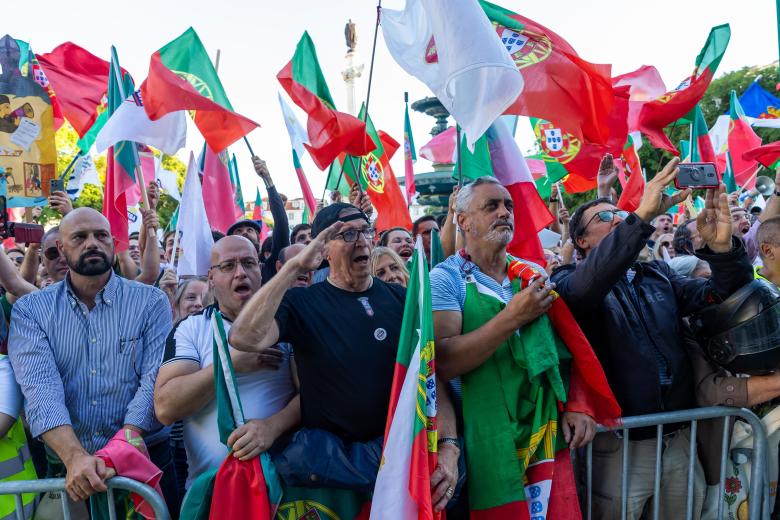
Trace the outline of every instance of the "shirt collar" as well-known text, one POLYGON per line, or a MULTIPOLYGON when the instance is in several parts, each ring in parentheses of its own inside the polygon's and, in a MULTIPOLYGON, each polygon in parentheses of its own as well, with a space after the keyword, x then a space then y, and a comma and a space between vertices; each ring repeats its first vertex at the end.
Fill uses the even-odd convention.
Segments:
MULTIPOLYGON (((95 298, 96 302, 101 301, 105 304, 110 306, 114 303, 120 283, 119 276, 115 273, 112 270, 110 276, 104 287, 100 289, 95 298)), ((65 278, 65 288, 70 300, 71 306, 75 307, 80 301, 72 287, 71 282, 71 275, 69 271, 65 278)))

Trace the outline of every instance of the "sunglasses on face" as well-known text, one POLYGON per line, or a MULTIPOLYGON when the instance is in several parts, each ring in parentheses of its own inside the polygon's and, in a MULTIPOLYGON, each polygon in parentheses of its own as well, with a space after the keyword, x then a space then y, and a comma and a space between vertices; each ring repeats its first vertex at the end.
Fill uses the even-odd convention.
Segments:
POLYGON ((604 210, 596 213, 588 222, 582 229, 582 231, 578 234, 582 235, 588 227, 597 217, 600 221, 605 223, 612 222, 616 216, 624 220, 629 216, 629 212, 622 210, 604 210))
POLYGON ((60 255, 59 251, 57 247, 53 246, 44 250, 43 253, 46 258, 51 261, 56 260, 60 255))

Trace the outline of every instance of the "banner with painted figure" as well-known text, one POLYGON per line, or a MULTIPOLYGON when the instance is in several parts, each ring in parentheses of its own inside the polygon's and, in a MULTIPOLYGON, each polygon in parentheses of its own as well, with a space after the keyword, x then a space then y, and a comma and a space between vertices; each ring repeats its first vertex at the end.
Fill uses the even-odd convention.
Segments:
POLYGON ((54 139, 54 121, 52 103, 45 89, 29 77, 22 75, 19 69, 20 49, 16 40, 7 34, 0 41, 0 151, 0 194, 6 194, 8 207, 25 207, 46 205, 50 180, 56 177, 56 151, 54 139))

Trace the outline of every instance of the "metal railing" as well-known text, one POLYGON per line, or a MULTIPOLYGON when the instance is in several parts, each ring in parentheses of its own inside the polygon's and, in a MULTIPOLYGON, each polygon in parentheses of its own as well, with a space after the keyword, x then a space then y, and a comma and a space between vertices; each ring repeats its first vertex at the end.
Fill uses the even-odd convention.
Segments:
MULTIPOLYGON (((25 520, 23 509, 22 493, 45 493, 53 491, 60 491, 60 497, 64 520, 71 520, 68 498, 65 488, 65 478, 60 478, 48 479, 0 482, 0 495, 14 495, 16 506, 16 520, 25 520)), ((116 512, 114 506, 114 489, 129 491, 142 497, 151 507, 157 520, 170 520, 169 512, 163 498, 151 487, 143 483, 124 477, 117 476, 106 481, 109 509, 109 520, 116 520, 116 512)))
MULTIPOLYGON (((697 433, 698 421, 720 418, 724 419, 723 436, 720 461, 720 477, 718 487, 718 520, 724 519, 724 495, 726 470, 731 440, 732 419, 737 417, 747 422, 752 427, 753 447, 751 451, 751 465, 748 508, 749 520, 768 519, 771 512, 769 500, 767 456, 768 451, 767 438, 763 423, 752 411, 743 408, 723 407, 708 407, 688 410, 684 410, 624 418, 621 424, 610 428, 599 426, 598 432, 622 432, 621 515, 621 519, 627 519, 627 506, 629 483, 631 469, 629 465, 630 437, 630 429, 656 427, 656 451, 653 502, 653 519, 658 520, 660 508, 660 490, 662 466, 663 426, 667 424, 690 422, 690 439, 687 481, 687 490, 686 519, 693 519, 694 499, 694 478, 697 453, 697 433)), ((591 443, 586 449, 586 518, 591 520, 593 481, 593 449, 591 443)))

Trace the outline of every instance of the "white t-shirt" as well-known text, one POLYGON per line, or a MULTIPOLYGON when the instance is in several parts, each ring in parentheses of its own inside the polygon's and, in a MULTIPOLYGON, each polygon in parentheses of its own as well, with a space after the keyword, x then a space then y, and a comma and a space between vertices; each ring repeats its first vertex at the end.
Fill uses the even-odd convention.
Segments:
MULTIPOLYGON (((295 395, 295 391, 290 368, 291 349, 289 345, 281 345, 284 355, 282 363, 278 370, 263 370, 246 374, 236 374, 236 379, 246 420, 267 418, 282 410, 295 395)), ((189 472, 186 485, 187 489, 199 475, 208 470, 219 467, 228 453, 228 449, 220 442, 217 424, 217 413, 216 402, 212 401, 194 415, 183 420, 183 437, 189 465, 189 472)), ((174 344, 168 343, 162 365, 178 361, 188 360, 197 362, 201 368, 213 365, 213 333, 211 318, 214 307, 208 307, 203 312, 189 317, 178 324, 173 333, 174 344)), ((226 332, 230 330, 231 322, 225 317, 224 321, 226 332)))

